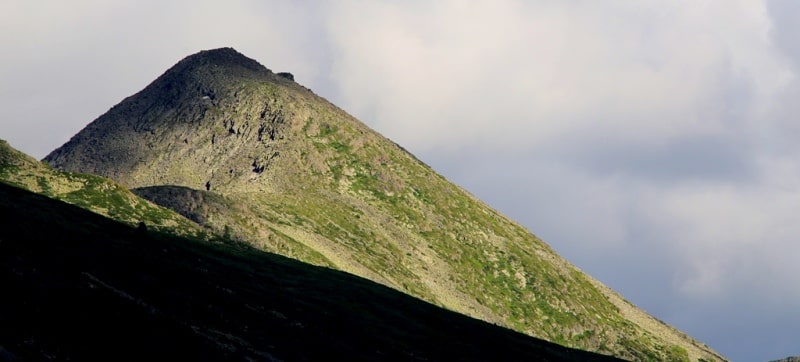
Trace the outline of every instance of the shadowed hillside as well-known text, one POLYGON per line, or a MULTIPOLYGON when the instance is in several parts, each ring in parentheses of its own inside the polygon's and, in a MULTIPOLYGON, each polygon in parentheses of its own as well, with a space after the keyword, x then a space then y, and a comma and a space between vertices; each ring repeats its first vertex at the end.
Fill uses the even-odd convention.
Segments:
POLYGON ((197 242, 154 232, 144 232, 65 203, 0 183, 0 281, 4 297, 0 299, 0 360, 335 360, 614 360, 609 357, 573 350, 444 310, 378 284, 334 270, 317 267, 238 244, 197 242))

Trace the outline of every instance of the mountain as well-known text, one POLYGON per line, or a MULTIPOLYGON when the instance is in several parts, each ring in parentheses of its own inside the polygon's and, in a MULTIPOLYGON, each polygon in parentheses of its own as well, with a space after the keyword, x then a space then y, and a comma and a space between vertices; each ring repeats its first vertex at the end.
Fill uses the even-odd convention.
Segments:
POLYGON ((0 182, 0 283, 3 293, 0 303, 0 361, 79 360, 127 361, 156 360, 218 361, 223 360, 531 360, 554 361, 613 361, 612 357, 567 348, 442 309, 370 281, 327 268, 317 267, 235 243, 192 240, 150 230, 144 231, 63 202, 0 182))
POLYGON ((635 360, 723 360, 715 351, 647 314, 558 256, 546 243, 438 174, 407 151, 293 80, 289 73, 276 73, 230 48, 202 51, 180 61, 140 92, 121 101, 44 159, 49 165, 60 170, 94 174, 110 178, 151 201, 170 208, 220 234, 261 249, 315 264, 350 272, 446 308, 563 345, 635 360))

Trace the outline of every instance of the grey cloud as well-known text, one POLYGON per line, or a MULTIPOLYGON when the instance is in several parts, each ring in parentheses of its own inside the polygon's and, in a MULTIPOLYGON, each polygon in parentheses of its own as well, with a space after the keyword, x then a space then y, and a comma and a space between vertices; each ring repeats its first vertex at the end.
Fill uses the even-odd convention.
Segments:
POLYGON ((796 34, 800 33, 800 24, 797 20, 800 16, 800 6, 795 2, 791 0, 766 0, 767 10, 772 21, 772 28, 770 34, 784 54, 788 56, 796 65, 800 65, 800 43, 797 42, 796 34))
POLYGON ((600 177, 621 174, 657 184, 701 181, 734 182, 752 182, 755 176, 751 158, 752 151, 747 143, 740 139, 729 139, 722 137, 699 135, 689 135, 682 138, 671 140, 665 144, 646 145, 609 145, 605 147, 576 149, 584 153, 566 157, 564 161, 576 163, 576 167, 590 171, 600 177))
MULTIPOLYGON (((794 242, 791 235, 749 245, 721 244, 722 249, 736 249, 716 256, 696 255, 706 241, 694 234, 692 227, 703 227, 704 219, 692 219, 695 226, 674 218, 655 200, 676 196, 674 183, 655 182, 632 175, 601 175, 553 156, 533 153, 488 153, 475 148, 454 153, 435 152, 419 154, 421 158, 492 205, 529 228, 569 260, 621 293, 634 303, 716 348, 735 360, 763 360, 793 354, 791 341, 800 337, 790 326, 800 318, 794 307, 800 298, 786 289, 800 281, 791 276, 774 274, 791 270, 790 264, 774 256, 782 254, 792 259, 797 255, 796 249, 786 247, 794 242), (699 257, 701 263, 725 262, 721 279, 713 282, 722 288, 708 297, 684 292, 683 284, 698 276, 695 261, 699 257)), ((727 179, 717 175, 704 183, 729 183, 727 179)), ((747 205, 755 212, 768 211, 747 205)), ((691 178, 683 177, 683 181, 691 184, 691 178)), ((764 188, 751 183, 747 187, 764 188)))
POLYGON ((797 333, 792 332, 800 322, 800 313, 796 312, 796 305, 766 303, 762 294, 748 289, 743 289, 722 299, 709 302, 687 299, 672 301, 671 311, 668 315, 678 328, 692 326, 697 334, 711 336, 706 342, 721 350, 731 351, 729 357, 738 361, 764 361, 775 360, 797 354, 797 333), (695 309, 696 313, 689 315, 680 311, 688 308, 695 309))

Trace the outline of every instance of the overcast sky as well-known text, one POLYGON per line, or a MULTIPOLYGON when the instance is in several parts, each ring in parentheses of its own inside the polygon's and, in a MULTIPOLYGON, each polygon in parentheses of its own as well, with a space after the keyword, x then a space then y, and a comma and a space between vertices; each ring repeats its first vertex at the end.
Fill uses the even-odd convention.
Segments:
POLYGON ((738 361, 766 361, 800 353, 800 91, 800 2, 743 0, 597 1, 562 0, 520 1, 203 1, 42 1, 0 0, 0 138, 40 159, 116 103, 139 90, 185 56, 203 49, 231 46, 275 71, 292 71, 297 81, 342 107, 551 244, 564 257, 618 291, 637 305, 738 361))

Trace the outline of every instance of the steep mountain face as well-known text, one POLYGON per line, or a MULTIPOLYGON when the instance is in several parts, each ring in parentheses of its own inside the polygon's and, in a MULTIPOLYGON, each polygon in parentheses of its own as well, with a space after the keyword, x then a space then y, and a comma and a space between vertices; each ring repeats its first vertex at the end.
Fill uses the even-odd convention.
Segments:
POLYGON ((294 81, 288 74, 278 75, 229 48, 201 52, 185 58, 143 90, 122 101, 44 159, 58 169, 108 176, 144 197, 172 209, 224 235, 247 242, 259 248, 359 275, 447 308, 564 345, 605 353, 628 359, 718 360, 723 358, 704 345, 646 314, 567 262, 534 235, 442 177, 408 152, 294 81))

